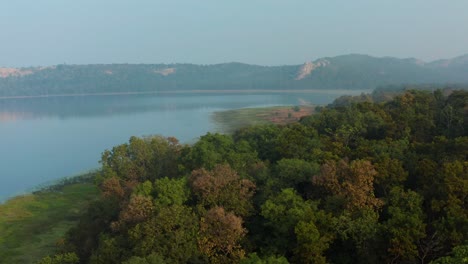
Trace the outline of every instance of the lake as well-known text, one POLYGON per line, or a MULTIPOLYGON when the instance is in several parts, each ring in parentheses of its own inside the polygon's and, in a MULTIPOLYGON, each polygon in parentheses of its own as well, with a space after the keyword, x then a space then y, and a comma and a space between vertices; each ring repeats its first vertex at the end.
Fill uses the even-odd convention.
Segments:
POLYGON ((174 136, 184 143, 195 142, 198 137, 205 134, 209 131, 216 132, 220 130, 210 116, 216 111, 250 107, 259 107, 281 105, 296 105, 306 102, 314 104, 328 104, 341 94, 337 93, 310 92, 286 94, 281 93, 235 94, 159 94, 99 96, 82 96, 12 99, 0 99, 0 202, 13 196, 25 193, 36 187, 64 177, 76 175, 98 167, 101 154, 104 150, 126 142, 132 135, 139 136, 159 134, 165 136, 174 136))

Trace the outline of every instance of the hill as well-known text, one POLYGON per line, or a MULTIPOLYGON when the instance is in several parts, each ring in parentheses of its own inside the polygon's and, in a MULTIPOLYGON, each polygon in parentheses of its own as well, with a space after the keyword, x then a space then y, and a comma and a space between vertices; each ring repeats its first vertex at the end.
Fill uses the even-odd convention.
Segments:
POLYGON ((228 63, 209 65, 181 64, 106 64, 84 65, 59 65, 48 67, 10 68, 0 68, 0 97, 19 96, 38 96, 98 93, 141 92, 163 92, 205 90, 250 90, 339 89, 356 90, 373 89, 379 86, 393 84, 414 84, 431 83, 435 84, 456 83, 468 83, 468 55, 446 60, 441 60, 427 63, 414 59, 402 59, 387 57, 378 58, 365 55, 353 54, 341 56, 321 58, 312 62, 307 62, 302 65, 272 66, 263 66, 238 63, 228 63))

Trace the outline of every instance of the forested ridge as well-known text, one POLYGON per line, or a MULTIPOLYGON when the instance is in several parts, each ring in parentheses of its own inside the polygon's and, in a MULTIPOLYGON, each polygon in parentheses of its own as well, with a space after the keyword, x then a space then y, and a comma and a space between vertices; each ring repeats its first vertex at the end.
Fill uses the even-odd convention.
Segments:
POLYGON ((357 97, 342 98, 330 106, 318 108, 316 114, 303 118, 300 122, 284 126, 264 125, 244 128, 230 135, 208 133, 192 145, 182 145, 176 139, 157 136, 145 138, 133 137, 126 143, 104 152, 101 160, 102 168, 95 180, 103 195, 89 207, 77 226, 69 231, 64 239, 57 243, 57 255, 42 259, 40 263, 348 263, 466 263, 468 256, 468 137, 467 132, 468 92, 461 90, 446 92, 438 90, 432 92, 411 90, 386 101, 374 102, 357 97))
POLYGON ((415 59, 402 59, 387 57, 375 57, 357 54, 350 54, 333 57, 326 57, 300 65, 266 66, 252 65, 240 63, 225 63, 209 65, 183 64, 179 63, 169 64, 114 64, 70 65, 64 64, 48 67, 0 68, 0 97, 68 95, 78 94, 162 92, 205 90, 211 91, 218 90, 305 90, 310 89, 333 90, 339 89, 348 90, 365 90, 374 89, 380 85, 400 84, 449 83, 468 83, 468 54, 456 58, 426 63, 415 59))

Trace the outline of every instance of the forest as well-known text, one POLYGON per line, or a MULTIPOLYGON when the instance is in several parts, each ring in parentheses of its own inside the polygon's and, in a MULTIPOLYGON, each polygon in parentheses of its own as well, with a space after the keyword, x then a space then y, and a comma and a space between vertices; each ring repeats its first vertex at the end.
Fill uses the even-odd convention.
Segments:
POLYGON ((242 263, 246 264, 305 263, 468 263, 468 126, 468 92, 463 90, 440 90, 430 91, 408 90, 389 99, 376 101, 370 96, 345 97, 326 107, 317 107, 316 113, 289 125, 261 125, 243 128, 230 135, 208 133, 191 145, 180 144, 176 138, 156 136, 142 138, 132 137, 128 142, 103 152, 101 161, 102 167, 94 181, 101 191, 100 198, 92 203, 79 221, 56 246, 56 254, 42 259, 37 263, 123 263, 127 264, 160 263, 242 263))

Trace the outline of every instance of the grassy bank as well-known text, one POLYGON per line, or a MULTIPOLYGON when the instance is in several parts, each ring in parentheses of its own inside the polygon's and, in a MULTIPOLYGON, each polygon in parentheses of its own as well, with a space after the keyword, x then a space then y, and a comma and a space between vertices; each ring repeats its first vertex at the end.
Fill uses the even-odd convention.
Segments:
POLYGON ((76 223, 80 215, 86 208, 88 204, 98 196, 98 189, 89 179, 81 181, 70 181, 57 185, 51 186, 46 189, 27 195, 17 197, 9 200, 3 204, 0 204, 0 263, 32 263, 46 255, 52 254, 56 244, 70 227, 76 223))
POLYGON ((236 130, 247 126, 272 123, 279 124, 286 124, 298 121, 301 117, 313 114, 315 106, 273 106, 275 107, 255 108, 247 108, 215 112, 213 116, 214 121, 217 123, 223 132, 230 133, 236 130))

